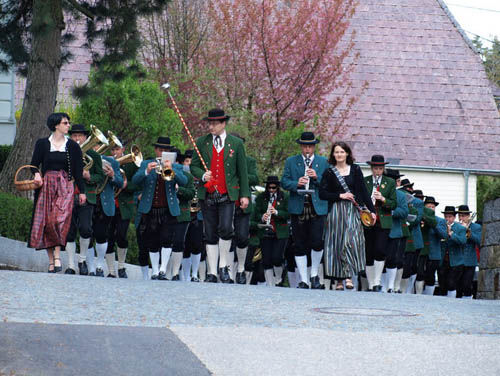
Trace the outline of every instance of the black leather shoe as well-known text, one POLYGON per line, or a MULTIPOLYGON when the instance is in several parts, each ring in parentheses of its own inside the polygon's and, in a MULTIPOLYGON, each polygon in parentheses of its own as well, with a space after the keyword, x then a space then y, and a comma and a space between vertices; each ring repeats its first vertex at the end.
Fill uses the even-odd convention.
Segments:
POLYGON ((180 279, 179 275, 176 275, 172 277, 172 281, 179 281, 180 279))
POLYGON ((64 274, 69 274, 73 275, 76 274, 75 270, 71 268, 68 268, 66 269, 64 274))
MULTIPOLYGON (((61 272, 62 270, 62 265, 57 266, 56 267, 54 263, 54 272, 57 273, 61 272)), ((58 263, 61 263, 60 258, 54 258, 55 262, 56 260, 60 262, 58 263)))
POLYGON ((394 292, 393 289, 389 289, 388 288, 387 293, 393 293, 394 292))
POLYGON ((382 288, 382 286, 380 285, 375 285, 374 287, 373 285, 372 291, 375 292, 381 292, 382 288))
POLYGON ((158 280, 167 280, 166 273, 162 271, 160 271, 157 277, 158 280))
POLYGON ((102 268, 97 268, 95 274, 96 276, 100 277, 104 277, 104 272, 102 268))
MULTIPOLYGON (((316 277, 311 277, 311 289, 321 289, 321 286, 319 276, 314 276, 316 277)), ((323 288, 324 290, 324 285, 323 288)))
POLYGON ((223 283, 230 283, 231 279, 230 278, 229 272, 229 268, 230 267, 226 266, 222 268, 220 268, 219 273, 220 281, 223 283))
POLYGON ((95 276, 97 275, 93 272, 88 273, 89 276, 95 276))
POLYGON ((88 268, 86 262, 87 261, 83 261, 78 263, 79 270, 79 274, 82 275, 88 275, 88 268))
POLYGON ((246 277, 245 272, 237 272, 235 279, 237 284, 246 284, 246 277))
POLYGON ((50 265, 49 263, 48 273, 55 273, 55 270, 54 265, 52 262, 50 265), (51 268, 52 266, 52 270, 51 268))
POLYGON ((402 294, 402 291, 401 290, 397 290, 396 292, 395 290, 395 293, 402 294))
POLYGON ((307 283, 301 281, 298 285, 297 288, 304 289, 309 289, 309 287, 307 283))
POLYGON ((200 282, 200 280, 196 277, 191 277, 191 282, 200 282))
POLYGON ((116 278, 116 276, 111 274, 109 274, 108 273, 107 278, 116 278))
POLYGON ((205 282, 213 283, 217 283, 217 278, 216 276, 212 274, 208 274, 205 280, 205 282))
POLYGON ((118 269, 118 277, 121 278, 128 278, 128 276, 126 272, 126 269, 124 268, 120 268, 122 269, 118 269))
POLYGON ((159 279, 159 275, 155 275, 157 274, 151 276, 151 280, 158 280, 159 279))

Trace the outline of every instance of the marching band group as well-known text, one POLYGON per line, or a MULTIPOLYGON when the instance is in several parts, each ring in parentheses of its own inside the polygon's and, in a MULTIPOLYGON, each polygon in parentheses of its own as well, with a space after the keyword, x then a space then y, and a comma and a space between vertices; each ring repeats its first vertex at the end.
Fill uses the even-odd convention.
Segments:
POLYGON ((387 163, 382 155, 373 155, 369 162, 372 174, 365 178, 348 144, 340 141, 333 144, 328 159, 314 152, 318 141, 312 132, 304 132, 297 141, 302 152, 286 160, 282 177, 269 176, 264 180, 265 190, 260 193, 251 189, 259 184, 255 159, 246 155, 243 137, 226 132, 228 117, 222 109, 212 109, 204 119, 208 124, 210 133, 197 139, 193 149, 183 153, 170 143, 170 137, 159 137, 154 145, 155 157, 144 160, 138 147, 133 145, 128 155, 119 139, 110 132, 106 138, 94 125, 90 130, 79 124, 70 125, 70 117, 64 113, 52 113, 46 121, 52 135, 37 140, 31 163, 37 185, 29 245, 37 250, 46 249, 49 257, 49 273, 62 272, 60 253, 64 249, 68 256, 67 274, 103 276, 106 262, 109 277, 127 278, 125 263, 128 247, 127 234, 130 222, 134 221, 139 251, 139 261, 144 279, 175 280, 285 286, 285 273, 290 287, 318 289, 381 291, 396 293, 413 292, 419 294, 472 297, 473 278, 477 260, 476 248, 481 244, 481 226, 475 222, 467 205, 444 207, 444 219, 436 215, 437 203, 433 197, 413 189, 413 183, 402 177, 398 170, 386 168, 387 163), (437 274, 439 290, 435 291, 437 274))

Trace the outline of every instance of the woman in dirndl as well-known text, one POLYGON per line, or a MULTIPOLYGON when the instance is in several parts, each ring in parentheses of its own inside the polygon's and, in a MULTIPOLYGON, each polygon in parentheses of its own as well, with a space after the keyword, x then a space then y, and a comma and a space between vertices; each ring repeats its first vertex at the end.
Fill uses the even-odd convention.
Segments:
POLYGON ((35 191, 35 200, 31 231, 27 245, 38 250, 46 249, 49 260, 49 273, 61 272, 62 268, 60 257, 61 246, 65 246, 70 225, 74 198, 74 190, 73 177, 79 192, 77 200, 82 204, 86 201, 85 188, 82 175, 83 169, 82 151, 79 145, 66 136, 70 126, 70 117, 65 113, 52 113, 47 120, 47 126, 52 133, 49 137, 41 138, 37 140, 32 158, 31 165, 41 169, 41 174, 34 168, 35 181, 42 186, 35 191))
POLYGON ((375 209, 363 179, 363 174, 360 167, 354 163, 354 159, 350 147, 340 140, 332 145, 329 161, 330 166, 324 173, 321 179, 319 193, 320 199, 327 200, 329 204, 329 209, 325 234, 324 257, 325 275, 337 281, 335 290, 344 290, 344 279, 346 289, 353 289, 352 276, 365 269, 365 240, 360 215, 359 207, 367 206, 374 221, 376 217, 375 209), (344 180, 347 189, 343 188, 344 183, 339 180, 344 180))

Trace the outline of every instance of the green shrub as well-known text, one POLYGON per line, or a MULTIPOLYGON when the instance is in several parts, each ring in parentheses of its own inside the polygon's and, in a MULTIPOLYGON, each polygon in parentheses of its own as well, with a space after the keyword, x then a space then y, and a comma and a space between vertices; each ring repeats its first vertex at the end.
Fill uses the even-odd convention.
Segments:
POLYGON ((30 229, 33 204, 30 200, 5 193, 0 192, 0 235, 12 239, 22 241, 27 241, 30 229))
POLYGON ((487 201, 495 199, 500 197, 500 177, 496 176, 479 176, 477 184, 477 211, 478 219, 482 220, 483 215, 484 205, 487 201))
POLYGON ((2 170, 4 165, 7 158, 9 154, 12 149, 12 145, 0 145, 0 173, 2 170))
POLYGON ((129 225, 129 230, 127 234, 128 243, 129 245, 127 253, 126 262, 130 264, 140 265, 139 264, 139 259, 138 261, 139 252, 136 235, 136 229, 133 223, 133 222, 129 225))

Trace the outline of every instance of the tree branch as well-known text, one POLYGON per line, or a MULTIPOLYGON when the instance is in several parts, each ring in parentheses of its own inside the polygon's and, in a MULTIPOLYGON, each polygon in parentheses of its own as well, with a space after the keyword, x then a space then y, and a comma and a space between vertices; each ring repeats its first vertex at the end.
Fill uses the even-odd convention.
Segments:
POLYGON ((89 18, 93 20, 94 19, 94 15, 92 12, 81 5, 75 0, 64 0, 71 5, 77 10, 82 13, 89 18))

